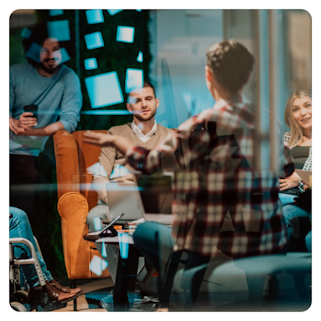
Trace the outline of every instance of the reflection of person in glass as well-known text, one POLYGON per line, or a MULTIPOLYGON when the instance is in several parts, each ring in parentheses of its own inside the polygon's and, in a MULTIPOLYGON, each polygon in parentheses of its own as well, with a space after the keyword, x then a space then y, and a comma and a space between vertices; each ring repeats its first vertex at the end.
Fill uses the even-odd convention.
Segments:
MULTIPOLYGON (((286 106, 285 115, 284 117, 286 125, 290 127, 290 131, 286 132, 284 136, 284 141, 289 147, 291 151, 291 156, 294 158, 295 169, 312 170, 312 99, 310 94, 304 91, 296 91, 289 96, 286 106)), ((294 172, 290 177, 284 179, 280 179, 280 192, 279 196, 283 204, 292 203, 295 197, 301 194, 307 187, 308 182, 303 183, 298 174, 294 172)))
POLYGON ((261 164, 256 159, 259 153, 255 152, 256 141, 255 128, 255 106, 246 100, 242 93, 243 88, 248 81, 254 64, 254 58, 244 46, 231 40, 211 46, 207 53, 207 63, 205 67, 205 78, 208 89, 216 102, 214 106, 189 119, 178 127, 177 132, 173 133, 154 149, 150 150, 135 146, 123 137, 99 134, 88 132, 84 141, 102 146, 114 146, 126 156, 131 166, 146 173, 158 172, 169 156, 175 154, 180 170, 166 162, 169 169, 174 169, 173 188, 176 200, 173 205, 174 220, 172 228, 151 222, 146 222, 138 226, 133 236, 135 245, 162 277, 163 273, 162 267, 173 253, 182 250, 189 250, 187 269, 207 263, 216 247, 232 258, 277 253, 285 246, 287 239, 281 203, 278 198, 279 189, 278 184, 279 177, 288 177, 293 173, 294 167, 288 148, 284 146, 280 136, 280 171, 261 169, 261 164), (235 231, 221 232, 227 214, 231 217, 235 231))
MULTIPOLYGON (((79 78, 73 70, 62 64, 61 45, 57 39, 49 37, 46 23, 29 26, 30 37, 21 39, 25 56, 28 62, 10 66, 10 105, 9 124, 10 130, 9 134, 10 140, 9 144, 10 152, 10 205, 20 208, 27 213, 36 237, 42 240, 45 254, 47 250, 47 243, 43 241, 47 234, 46 227, 56 224, 55 220, 60 219, 56 209, 57 196, 56 187, 56 166, 54 160, 43 150, 49 137, 59 130, 64 129, 70 132, 74 131, 80 118, 80 111, 82 104, 82 96, 79 78), (25 112, 24 107, 34 105, 37 109, 37 121, 32 112, 25 112)), ((50 266, 51 257, 47 257, 47 261, 50 266)), ((54 235, 58 235, 58 228, 54 235)), ((53 259, 52 264, 56 264, 53 259)))
MULTIPOLYGON (((46 282, 46 288, 50 299, 54 301, 65 302, 72 300, 79 296, 82 292, 80 288, 69 289, 61 285, 56 281, 53 278, 50 272, 47 268, 45 261, 38 251, 30 224, 26 213, 20 209, 14 207, 10 207, 9 212, 12 216, 9 221, 9 234, 10 238, 23 238, 29 240, 34 246, 44 278, 46 282)), ((24 264, 20 266, 29 287, 29 302, 31 303, 42 291, 35 268, 32 264, 24 264)), ((14 244, 14 257, 22 259, 26 259, 31 257, 30 250, 28 246, 22 243, 14 244)))

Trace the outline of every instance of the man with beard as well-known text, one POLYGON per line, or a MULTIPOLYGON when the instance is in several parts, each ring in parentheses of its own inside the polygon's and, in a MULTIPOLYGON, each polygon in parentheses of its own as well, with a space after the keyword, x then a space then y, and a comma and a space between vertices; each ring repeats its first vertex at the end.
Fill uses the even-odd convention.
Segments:
MULTIPOLYGON (((55 163, 50 156, 43 151, 45 144, 50 136, 59 130, 64 129, 70 132, 74 131, 80 118, 79 114, 82 104, 82 96, 79 78, 73 70, 62 64, 62 53, 58 39, 50 37, 46 23, 29 26, 29 37, 22 40, 23 50, 28 63, 17 64, 10 67, 10 112, 9 116, 10 138, 10 205, 24 210, 27 214, 36 236, 40 237, 45 232, 44 219, 47 227, 51 224, 56 214, 56 180, 55 163), (35 105, 39 108, 37 119, 32 112, 24 112, 24 106, 35 105)), ((55 231, 51 230, 51 237, 55 231)))
MULTIPOLYGON (((162 142, 172 130, 157 124, 154 118, 159 104, 159 100, 156 96, 153 85, 144 81, 143 88, 132 90, 129 94, 126 106, 129 112, 133 113, 133 121, 124 125, 116 126, 109 129, 107 135, 119 135, 128 139, 139 146, 146 148, 153 148, 162 142)), ((105 171, 105 175, 94 175, 93 181, 96 186, 100 186, 103 188, 96 188, 98 196, 98 204, 88 214, 87 219, 87 223, 90 233, 101 229, 101 222, 109 217, 109 211, 107 195, 105 183, 112 182, 119 182, 124 183, 133 182, 133 175, 128 172, 133 168, 128 163, 124 155, 118 152, 116 148, 112 147, 102 147, 99 159, 99 163, 105 171)), ((108 270, 114 282, 116 277, 118 254, 118 250, 117 245, 107 244, 107 254, 108 270)), ((101 253, 102 248, 101 244, 96 244, 97 249, 101 253)), ((144 262, 140 262, 138 270, 142 268, 144 262)))

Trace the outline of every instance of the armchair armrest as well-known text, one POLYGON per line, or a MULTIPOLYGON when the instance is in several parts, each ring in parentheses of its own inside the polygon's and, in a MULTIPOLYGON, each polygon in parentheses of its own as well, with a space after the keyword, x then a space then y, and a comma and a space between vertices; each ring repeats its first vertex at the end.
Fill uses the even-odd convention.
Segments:
POLYGON ((88 204, 86 198, 78 192, 69 192, 60 197, 57 205, 59 214, 61 217, 63 248, 65 264, 68 276, 69 279, 92 278, 89 268, 90 260, 91 260, 90 253, 90 247, 89 243, 83 239, 83 235, 88 234, 88 228, 86 223, 86 219, 88 212, 88 204))
POLYGON ((79 192, 79 170, 78 149, 77 144, 72 134, 65 130, 60 130, 55 133, 53 137, 55 154, 56 159, 57 179, 58 198, 64 194, 70 192, 79 192))

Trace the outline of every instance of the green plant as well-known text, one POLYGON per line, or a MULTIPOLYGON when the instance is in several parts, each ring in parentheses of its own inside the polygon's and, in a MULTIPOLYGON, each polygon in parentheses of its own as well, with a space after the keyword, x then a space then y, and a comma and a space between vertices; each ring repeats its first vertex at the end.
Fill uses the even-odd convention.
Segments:
MULTIPOLYGON (((104 22, 96 24, 88 24, 87 21, 85 10, 64 10, 63 15, 55 16, 49 16, 49 10, 37 10, 36 14, 37 18, 37 22, 42 22, 58 20, 68 20, 70 28, 71 40, 62 44, 67 50, 72 59, 65 64, 77 72, 81 82, 83 97, 83 104, 82 111, 91 110, 91 107, 84 79, 88 77, 112 71, 117 72, 121 87, 124 97, 125 89, 125 76, 127 68, 133 68, 142 69, 144 73, 144 79, 149 81, 150 63, 152 59, 149 48, 150 40, 150 35, 148 30, 149 14, 149 10, 143 10, 139 12, 135 10, 124 10, 113 16, 109 15, 108 10, 103 10, 104 22), (116 31, 118 25, 131 26, 135 28, 135 36, 133 44, 116 42, 116 31), (104 43, 104 47, 91 50, 87 49, 84 38, 85 34, 101 31, 104 43), (88 58, 96 58, 98 63, 98 69, 92 70, 85 70, 84 65, 84 60, 88 58), (139 51, 142 51, 144 58, 142 64, 136 60, 139 51), (75 64, 78 56, 79 66, 75 64), (76 46, 77 40, 79 44, 78 49, 76 46), (78 24, 76 18, 78 14, 78 24), (75 38, 78 33, 78 39, 75 38)), ((123 124, 132 120, 131 115, 113 115, 109 116, 95 115, 82 115, 76 130, 99 129, 108 129, 112 126, 123 124)), ((125 102, 116 105, 100 108, 98 110, 106 110, 110 109, 117 110, 126 110, 125 102)))

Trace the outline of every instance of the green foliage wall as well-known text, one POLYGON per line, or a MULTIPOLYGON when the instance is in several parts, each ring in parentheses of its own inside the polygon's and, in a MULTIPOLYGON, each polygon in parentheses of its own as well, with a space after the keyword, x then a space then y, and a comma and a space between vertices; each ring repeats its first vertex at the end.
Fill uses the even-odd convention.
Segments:
MULTIPOLYGON (((150 37, 148 29, 149 15, 149 10, 143 10, 139 12, 135 10, 124 10, 111 17, 107 10, 102 10, 104 18, 104 22, 95 24, 88 24, 86 16, 85 10, 78 10, 79 42, 79 49, 76 48, 76 10, 64 10, 63 15, 55 16, 49 16, 49 10, 36 10, 37 22, 41 22, 57 20, 68 20, 71 34, 71 41, 62 44, 67 50, 72 59, 65 64, 77 72, 81 82, 83 97, 83 106, 82 110, 90 110, 91 108, 89 99, 84 80, 84 78, 112 71, 117 72, 123 94, 125 98, 125 77, 127 68, 132 68, 143 69, 145 80, 149 81, 149 67, 152 58, 149 49, 150 37), (118 25, 127 26, 131 26, 135 28, 135 35, 133 43, 122 43, 116 41, 116 31, 118 25), (91 50, 87 49, 84 38, 85 34, 101 31, 104 43, 104 47, 91 50), (85 70, 84 65, 84 60, 93 57, 97 59, 98 69, 92 70, 85 70), (139 51, 142 51, 144 58, 142 64, 136 60, 139 51), (77 53, 80 61, 79 69, 77 71, 76 60, 77 53)), ((82 115, 77 130, 92 129, 108 129, 112 126, 123 124, 132 120, 131 116, 124 116, 114 115, 110 116, 92 115, 82 115)), ((126 109, 125 102, 112 106, 100 108, 98 110, 109 109, 126 109)))
MULTIPOLYGON (((125 77, 127 68, 132 68, 143 69, 144 73, 144 79, 149 81, 149 67, 151 60, 149 49, 150 36, 148 30, 149 12, 145 10, 138 12, 135 10, 128 10, 120 12, 111 17, 107 11, 103 9, 104 23, 89 25, 86 18, 85 10, 79 10, 78 13, 74 10, 64 10, 63 15, 55 16, 49 16, 49 10, 36 10, 36 23, 58 20, 68 20, 70 29, 71 40, 67 42, 61 42, 61 46, 66 48, 71 59, 65 64, 76 72, 80 78, 83 96, 83 105, 82 110, 91 110, 90 102, 84 80, 84 78, 112 71, 116 71, 118 75, 124 98, 125 96, 125 77), (118 25, 131 26, 135 28, 135 35, 134 42, 130 44, 126 43, 121 43, 116 41, 116 30, 118 25), (87 49, 83 35, 97 31, 101 31, 105 46, 101 48, 90 50, 87 49), (85 70, 84 65, 84 60, 93 57, 97 59, 98 69, 92 70, 85 70), (144 59, 142 63, 137 62, 136 59, 139 51, 143 51, 144 59), (76 19, 77 13, 79 18, 78 23, 79 28, 78 31, 79 36, 76 40, 76 19), (77 56, 80 63, 77 69, 77 56), (79 43, 78 49, 75 43, 79 43)), ((47 216, 45 222, 41 222, 40 228, 33 231, 39 233, 39 240, 48 268, 54 276, 65 276, 66 272, 64 264, 61 231, 61 221, 55 205, 52 212, 47 216)), ((91 115, 81 115, 81 119, 76 130, 99 129, 108 129, 112 126, 123 124, 132 120, 132 116, 123 116, 115 115, 111 116, 91 115)), ((21 34, 22 28, 11 31, 10 44, 10 50, 11 64, 18 63, 26 61, 22 54, 17 53, 22 51, 21 40, 21 34)), ((45 148, 45 152, 54 158, 52 139, 49 139, 45 148)), ((125 102, 124 103, 97 109, 95 110, 108 109, 126 109, 125 102)), ((57 197, 53 196, 53 200, 57 203, 57 197)))

